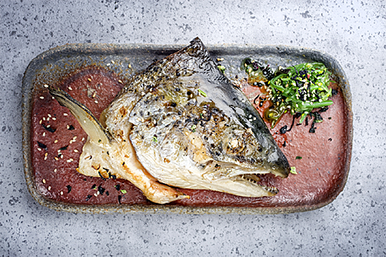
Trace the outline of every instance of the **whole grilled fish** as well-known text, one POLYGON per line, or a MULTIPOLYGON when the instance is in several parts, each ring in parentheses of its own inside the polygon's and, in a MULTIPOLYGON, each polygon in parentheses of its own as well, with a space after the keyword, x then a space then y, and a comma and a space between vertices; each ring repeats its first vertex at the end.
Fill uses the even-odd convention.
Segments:
POLYGON ((277 145, 261 117, 240 89, 234 86, 217 68, 201 41, 197 37, 185 48, 151 65, 145 70, 133 76, 111 104, 102 113, 99 122, 87 108, 60 89, 50 88, 51 94, 72 112, 89 136, 80 158, 78 171, 84 175, 110 177, 111 175, 128 180, 138 187, 150 201, 161 204, 189 197, 174 188, 208 189, 248 197, 272 196, 278 192, 276 188, 259 185, 259 178, 256 174, 270 173, 284 178, 288 176, 290 167, 286 158, 277 145))

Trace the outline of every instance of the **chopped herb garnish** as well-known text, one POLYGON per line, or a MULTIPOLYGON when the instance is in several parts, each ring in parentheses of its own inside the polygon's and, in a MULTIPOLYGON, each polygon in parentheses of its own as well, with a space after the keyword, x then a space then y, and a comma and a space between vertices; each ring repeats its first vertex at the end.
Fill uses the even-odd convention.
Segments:
POLYGON ((297 174, 296 167, 291 167, 290 172, 293 174, 297 174))
POLYGON ((296 159, 302 159, 302 157, 300 156, 296 156, 296 159))
POLYGON ((122 192, 120 193, 126 194, 128 192, 124 189, 119 190, 122 192))
POLYGON ((207 94, 205 92, 200 89, 198 89, 199 92, 202 96, 207 97, 207 94))
POLYGON ((221 65, 218 65, 217 67, 223 74, 225 71, 225 67, 221 65))
POLYGON ((156 136, 152 136, 154 137, 152 138, 153 142, 157 143, 158 141, 158 140, 156 136))
POLYGON ((191 128, 192 132, 196 132, 196 125, 192 125, 191 128))

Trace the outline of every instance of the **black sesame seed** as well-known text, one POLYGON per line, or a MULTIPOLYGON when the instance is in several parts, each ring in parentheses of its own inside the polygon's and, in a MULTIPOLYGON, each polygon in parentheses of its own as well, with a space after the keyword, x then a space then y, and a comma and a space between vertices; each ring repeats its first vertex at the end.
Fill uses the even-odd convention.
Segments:
POLYGON ((74 130, 75 129, 73 125, 69 125, 68 130, 74 130))
POLYGON ((64 151, 62 150, 67 150, 68 146, 69 145, 62 147, 58 150, 64 151))
POLYGON ((68 193, 70 193, 72 188, 70 185, 65 186, 67 187, 68 191, 68 193))
POLYGON ((38 141, 37 140, 38 145, 40 148, 47 149, 47 146, 44 144, 38 141))
POLYGON ((55 129, 50 126, 51 127, 46 126, 43 124, 42 123, 43 128, 52 133, 53 133, 57 130, 55 129))
POLYGON ((99 192, 102 196, 105 191, 105 188, 104 188, 100 185, 99 184, 98 189, 99 192))
POLYGON ((86 200, 87 201, 93 196, 91 195, 87 195, 86 200))

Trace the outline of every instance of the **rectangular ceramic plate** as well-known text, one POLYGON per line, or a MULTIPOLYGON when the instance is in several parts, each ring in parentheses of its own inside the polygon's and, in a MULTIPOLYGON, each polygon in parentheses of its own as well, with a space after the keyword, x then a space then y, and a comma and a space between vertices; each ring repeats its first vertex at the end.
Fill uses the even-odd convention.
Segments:
MULTIPOLYGON (((324 196, 310 202, 287 205, 269 206, 261 205, 237 207, 231 206, 222 206, 194 207, 175 205, 128 205, 120 204, 98 205, 84 205, 63 203, 44 198, 37 188, 32 168, 31 147, 31 116, 33 91, 44 84, 51 84, 74 70, 92 65, 103 67, 125 77, 131 76, 134 72, 144 69, 156 59, 160 59, 184 47, 180 45, 146 45, 126 44, 122 45, 106 44, 69 44, 46 51, 32 60, 25 72, 22 88, 23 98, 23 111, 22 115, 23 129, 23 148, 24 154, 25 176, 29 191, 35 200, 42 205, 55 210, 79 213, 135 213, 139 212, 152 213, 226 214, 230 213, 247 214, 264 214, 287 213, 313 210, 326 205, 334 200, 343 189, 346 182, 350 166, 353 130, 352 125, 351 96, 350 89, 343 70, 336 60, 324 53, 308 49, 282 46, 234 45, 211 45, 207 47, 213 59, 223 57, 222 65, 226 67, 226 75, 230 78, 246 76, 244 72, 240 70, 240 63, 246 56, 266 61, 271 67, 288 66, 306 62, 322 62, 331 70, 343 96, 344 106, 342 111, 344 115, 343 129, 345 136, 344 146, 346 155, 338 158, 343 161, 330 183, 333 190, 324 196)), ((318 192, 328 189, 318 188, 318 192)), ((312 195, 317 192, 308 192, 312 195)))

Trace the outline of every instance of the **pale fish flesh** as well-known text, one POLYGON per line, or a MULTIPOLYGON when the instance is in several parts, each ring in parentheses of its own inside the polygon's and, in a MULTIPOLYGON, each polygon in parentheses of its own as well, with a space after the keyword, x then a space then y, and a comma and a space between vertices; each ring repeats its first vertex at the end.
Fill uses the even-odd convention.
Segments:
POLYGON ((88 135, 88 139, 83 148, 79 164, 78 171, 88 176, 99 176, 110 177, 111 175, 128 180, 138 187, 150 201, 162 204, 190 197, 178 191, 178 188, 205 189, 218 191, 246 197, 273 196, 278 192, 277 188, 260 185, 258 174, 270 173, 284 178, 288 176, 290 169, 287 159, 277 145, 261 117, 240 89, 231 83, 216 66, 200 39, 196 38, 185 48, 163 59, 152 64, 145 70, 133 76, 109 106, 102 112, 99 122, 85 106, 78 102, 62 90, 50 87, 51 94, 75 116, 88 135))

